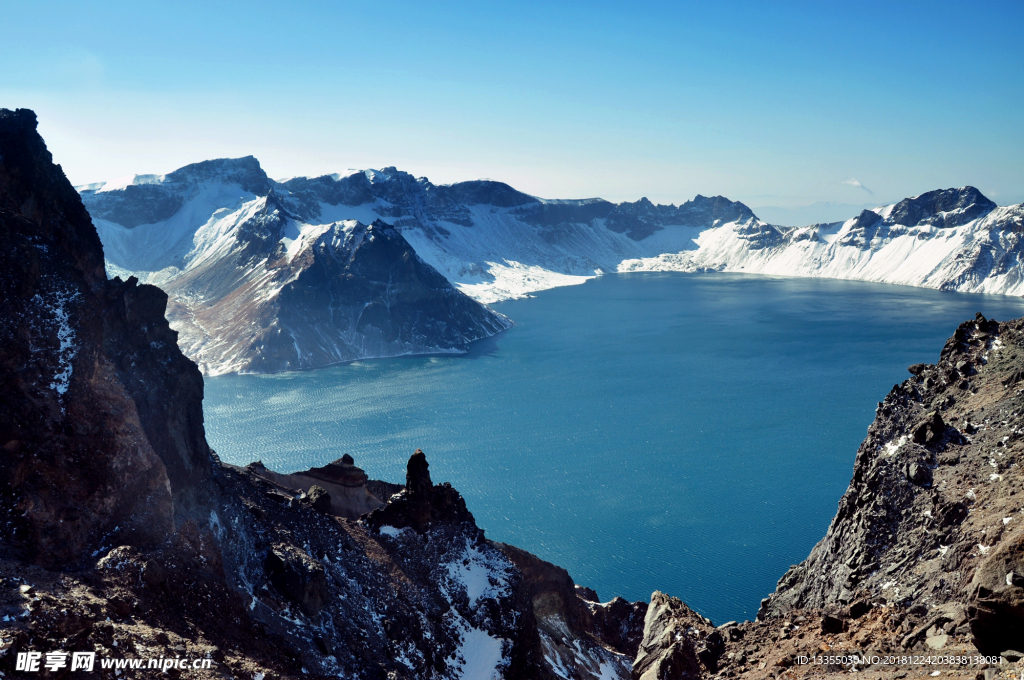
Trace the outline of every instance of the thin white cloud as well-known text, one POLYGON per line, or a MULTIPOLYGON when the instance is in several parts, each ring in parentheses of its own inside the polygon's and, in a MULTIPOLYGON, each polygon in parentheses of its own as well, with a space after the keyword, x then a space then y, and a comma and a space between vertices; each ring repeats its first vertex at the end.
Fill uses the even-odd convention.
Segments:
POLYGON ((852 186, 862 189, 868 193, 869 195, 873 195, 874 192, 855 178, 851 178, 840 183, 852 186))

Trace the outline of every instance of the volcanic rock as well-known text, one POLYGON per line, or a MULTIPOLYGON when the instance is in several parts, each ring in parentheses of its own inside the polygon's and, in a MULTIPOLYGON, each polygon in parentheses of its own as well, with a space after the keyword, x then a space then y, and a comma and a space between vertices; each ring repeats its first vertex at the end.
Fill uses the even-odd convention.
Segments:
POLYGON ((672 680, 701 677, 717 670, 717 659, 724 646, 721 634, 712 627, 710 622, 694 612, 678 599, 657 591, 652 594, 651 601, 645 616, 643 636, 632 670, 633 680, 672 680))
POLYGON ((267 553, 266 568, 270 583, 280 592, 297 604, 307 615, 313 616, 321 610, 327 597, 327 582, 325 572, 322 566, 303 551, 291 546, 276 546, 267 553))
POLYGON ((154 287, 105 278, 101 243, 78 195, 53 161, 37 131, 35 114, 26 110, 0 110, 0 446, 0 513, 8 529, 0 550, 53 566, 82 558, 104 541, 152 543, 162 540, 177 524, 205 513, 213 461, 203 433, 202 378, 193 364, 182 356, 164 317, 166 295, 154 287))
POLYGON ((365 519, 375 530, 385 525, 401 529, 409 526, 422 534, 436 524, 466 524, 475 526, 475 522, 461 495, 447 483, 434 486, 429 473, 429 465, 422 450, 417 449, 410 458, 407 465, 406 487, 384 507, 372 512, 365 519))
MULTIPOLYGON (((355 519, 375 509, 383 507, 384 503, 372 494, 367 487, 368 477, 361 468, 355 466, 353 458, 346 453, 343 457, 327 465, 289 474, 279 473, 268 469, 259 461, 249 465, 248 470, 276 484, 296 496, 304 494, 308 497, 313 495, 314 486, 322 491, 315 494, 321 498, 318 508, 340 517, 355 519), (326 494, 326 501, 321 494, 326 494)), ((308 502, 312 503, 314 499, 308 498, 308 502)))
POLYGON ((998 655, 1004 650, 1018 648, 1024 640, 1024 531, 1018 529, 1014 535, 1004 540, 1000 546, 979 563, 970 586, 974 597, 969 606, 970 627, 979 651, 988 655, 998 655))

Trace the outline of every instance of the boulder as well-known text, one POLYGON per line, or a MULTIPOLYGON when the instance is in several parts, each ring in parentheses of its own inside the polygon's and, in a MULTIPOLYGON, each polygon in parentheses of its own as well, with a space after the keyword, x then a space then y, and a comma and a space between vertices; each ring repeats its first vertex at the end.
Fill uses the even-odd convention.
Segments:
POLYGON ((724 642, 720 633, 713 628, 708 620, 695 613, 679 599, 657 591, 652 596, 645 618, 643 636, 632 671, 632 680, 675 680, 701 677, 716 670, 718 657, 724 649, 724 642))
POLYGON ((844 628, 844 621, 840 618, 828 614, 824 614, 821 619, 820 628, 822 633, 827 634, 838 634, 843 632, 844 628))
POLYGON ((1018 530, 1014 535, 1004 540, 1001 546, 979 563, 970 587, 972 598, 968 611, 969 621, 974 643, 983 655, 999 655, 1005 650, 1019 648, 1024 637, 1024 531, 1018 530))
POLYGON ((281 594, 296 604, 307 615, 314 616, 322 609, 327 599, 327 579, 322 565, 303 551, 293 546, 283 545, 276 545, 268 551, 265 563, 265 571, 272 586, 281 594))
POLYGON ((306 492, 305 501, 314 509, 325 514, 331 514, 331 496, 322 486, 314 485, 306 492))
POLYGON ((912 439, 915 443, 930 446, 934 445, 941 439, 945 432, 946 426, 939 411, 932 411, 927 415, 925 419, 916 426, 913 431, 912 439))
POLYGON ((916 461, 908 464, 906 474, 908 481, 918 486, 927 486, 932 483, 933 475, 931 467, 925 461, 916 461))

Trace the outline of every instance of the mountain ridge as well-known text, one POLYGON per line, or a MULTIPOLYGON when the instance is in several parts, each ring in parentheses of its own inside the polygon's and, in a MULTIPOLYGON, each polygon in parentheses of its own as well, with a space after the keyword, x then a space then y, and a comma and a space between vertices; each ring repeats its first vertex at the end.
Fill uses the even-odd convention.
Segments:
MULTIPOLYGON (((1020 260, 1021 242, 1015 234, 1024 210, 1019 206, 997 206, 972 187, 936 190, 849 216, 845 221, 796 227, 774 226, 760 219, 747 205, 721 197, 698 196, 679 205, 657 205, 645 199, 617 204, 601 199, 546 199, 530 196, 502 182, 483 179, 438 186, 393 167, 271 182, 292 214, 311 224, 356 218, 367 224, 378 218, 395 226, 419 255, 464 293, 485 304, 525 296, 551 287, 578 284, 602 273, 648 271, 728 271, 780 275, 843 278, 971 292, 1024 295, 1024 268, 1020 260), (887 229, 869 239, 862 238, 869 215, 886 213, 887 229), (966 211, 955 207, 958 200, 966 200, 975 207, 966 211), (951 200, 950 211, 934 201, 951 200), (938 213, 951 213, 939 221, 938 213)), ((154 247, 153 239, 134 233, 127 251, 118 248, 126 234, 101 226, 101 234, 110 247, 111 264, 159 285, 163 268, 143 254, 154 247)), ((103 193, 90 185, 81 191, 88 207, 96 203, 99 219, 118 215, 111 205, 116 194, 129 203, 130 198, 119 188, 103 193)))

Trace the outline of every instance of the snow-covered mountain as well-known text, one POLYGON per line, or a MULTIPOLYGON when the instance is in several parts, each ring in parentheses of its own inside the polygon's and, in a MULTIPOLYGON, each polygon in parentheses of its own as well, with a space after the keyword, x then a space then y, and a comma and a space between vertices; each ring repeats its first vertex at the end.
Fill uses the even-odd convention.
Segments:
POLYGON ((240 371, 260 372, 312 368, 355 359, 416 354, 465 352, 468 343, 508 328, 512 322, 461 293, 418 255, 396 229, 378 219, 367 225, 355 219, 322 220, 265 175, 256 160, 251 158, 202 162, 164 176, 138 176, 126 181, 79 188, 105 245, 108 272, 160 285, 169 295, 167 315, 185 353, 209 375, 240 371))
POLYGON ((172 298, 169 316, 183 347, 208 373, 310 367, 361 357, 463 350, 466 342, 501 330, 511 322, 460 297, 453 288, 485 304, 553 287, 576 284, 608 271, 725 271, 856 279, 972 292, 1024 294, 1024 273, 1020 261, 1023 206, 998 207, 972 187, 936 191, 864 212, 848 221, 797 228, 768 225, 741 203, 721 197, 697 197, 678 206, 655 205, 646 199, 618 205, 601 199, 545 200, 524 194, 501 182, 481 180, 439 186, 393 168, 273 181, 253 157, 202 162, 163 176, 143 175, 78 188, 103 240, 109 271, 162 286, 172 298))
POLYGON ((867 210, 847 221, 797 228, 770 226, 758 220, 726 225, 700 234, 694 250, 623 261, 618 271, 732 271, 775 275, 851 279, 969 292, 1024 295, 1024 269, 1021 261, 1024 226, 1024 205, 998 207, 973 187, 932 191, 888 206, 867 210))

